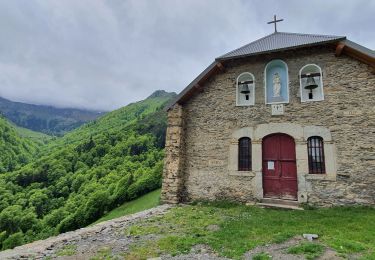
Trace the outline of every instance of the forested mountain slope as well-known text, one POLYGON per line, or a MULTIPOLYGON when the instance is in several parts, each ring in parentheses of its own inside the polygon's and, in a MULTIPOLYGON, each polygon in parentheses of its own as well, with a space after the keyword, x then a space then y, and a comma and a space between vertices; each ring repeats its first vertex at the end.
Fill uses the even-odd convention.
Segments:
POLYGON ((97 111, 91 111, 79 109, 65 108, 58 108, 42 105, 36 105, 19 102, 14 102, 4 98, 0 97, 0 113, 17 125, 32 130, 52 135, 61 135, 68 131, 72 130, 89 121, 91 121, 104 114, 97 111))
POLYGON ((0 116, 0 174, 6 172, 15 170, 28 163, 39 149, 40 143, 25 138, 19 134, 16 128, 12 125, 4 118, 0 116))
POLYGON ((44 156, 16 171, 0 175, 0 246, 4 249, 88 225, 98 219, 106 212, 126 201, 133 199, 145 193, 160 187, 161 180, 164 138, 166 127, 166 113, 162 107, 176 94, 163 93, 107 114, 98 120, 73 131, 62 138, 51 142, 44 151, 44 156))
MULTIPOLYGON (((75 130, 68 133, 63 137, 57 141, 50 144, 50 146, 58 146, 64 144, 75 144, 79 142, 84 138, 88 138, 93 136, 105 134, 122 129, 130 125, 134 125, 138 130, 142 132, 142 128, 149 127, 153 128, 153 131, 157 131, 156 127, 162 122, 165 123, 165 118, 159 118, 155 116, 150 117, 149 114, 154 112, 164 106, 167 101, 176 96, 176 93, 170 93, 160 90, 156 91, 146 99, 142 101, 130 104, 125 107, 115 110, 96 120, 88 123, 75 130), (147 122, 147 126, 143 124, 147 122), (148 122, 153 121, 155 122, 148 122)), ((165 113, 161 111, 158 111, 165 117, 165 113)))

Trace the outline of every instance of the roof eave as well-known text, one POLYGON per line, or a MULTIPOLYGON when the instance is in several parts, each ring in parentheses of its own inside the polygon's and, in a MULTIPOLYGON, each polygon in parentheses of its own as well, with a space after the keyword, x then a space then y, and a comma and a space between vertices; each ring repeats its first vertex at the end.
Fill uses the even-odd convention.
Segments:
POLYGON ((371 66, 372 68, 373 73, 375 73, 375 51, 374 51, 356 43, 348 40, 344 40, 346 41, 341 41, 337 46, 336 52, 336 56, 340 56, 343 51, 346 55, 347 55, 371 66))
POLYGON ((215 61, 212 63, 201 73, 186 87, 165 107, 166 112, 167 111, 172 108, 175 104, 184 100, 187 95, 190 95, 190 93, 193 89, 197 89, 199 90, 201 89, 201 85, 199 85, 200 83, 208 77, 214 72, 218 70, 223 70, 222 64, 218 61, 215 61))

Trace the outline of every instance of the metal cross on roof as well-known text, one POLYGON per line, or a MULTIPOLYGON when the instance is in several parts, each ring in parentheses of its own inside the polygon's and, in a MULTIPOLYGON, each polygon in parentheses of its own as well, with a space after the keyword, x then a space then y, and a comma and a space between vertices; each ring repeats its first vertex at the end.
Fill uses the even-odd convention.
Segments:
POLYGON ((274 20, 267 23, 267 24, 271 24, 274 23, 275 32, 277 32, 277 22, 279 22, 283 21, 283 19, 279 19, 279 20, 276 19, 276 15, 274 15, 274 20))

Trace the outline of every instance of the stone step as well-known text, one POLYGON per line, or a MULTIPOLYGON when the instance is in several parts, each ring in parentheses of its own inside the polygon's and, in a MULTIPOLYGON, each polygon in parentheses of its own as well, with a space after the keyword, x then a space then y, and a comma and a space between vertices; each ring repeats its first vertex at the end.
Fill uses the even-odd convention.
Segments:
POLYGON ((298 201, 292 200, 288 200, 272 198, 265 198, 261 200, 261 203, 276 204, 285 205, 294 206, 298 207, 299 205, 298 201))
POLYGON ((298 210, 302 210, 304 209, 300 207, 298 202, 297 201, 289 200, 275 199, 269 198, 265 198, 259 203, 257 203, 258 206, 270 208, 278 208, 285 209, 298 210))
POLYGON ((286 205, 280 204, 264 203, 257 203, 258 206, 268 208, 275 208, 282 209, 299 210, 304 210, 303 208, 296 206, 286 205))

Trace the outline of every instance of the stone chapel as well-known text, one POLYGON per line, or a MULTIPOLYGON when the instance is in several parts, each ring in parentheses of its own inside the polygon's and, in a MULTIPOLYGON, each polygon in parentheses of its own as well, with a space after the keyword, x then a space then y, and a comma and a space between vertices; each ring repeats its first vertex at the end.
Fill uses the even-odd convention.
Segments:
POLYGON ((275 32, 219 57, 189 84, 168 107, 168 123, 161 200, 166 203, 175 203, 199 200, 231 200, 247 203, 261 202, 266 200, 291 202, 297 204, 306 203, 322 206, 360 204, 375 205, 375 52, 349 40, 344 36, 319 35, 277 32, 275 27, 275 32))

